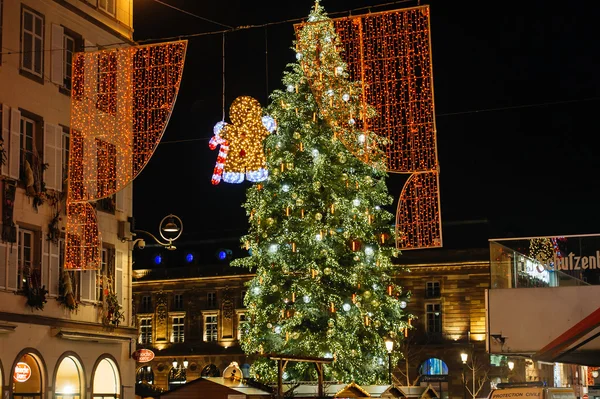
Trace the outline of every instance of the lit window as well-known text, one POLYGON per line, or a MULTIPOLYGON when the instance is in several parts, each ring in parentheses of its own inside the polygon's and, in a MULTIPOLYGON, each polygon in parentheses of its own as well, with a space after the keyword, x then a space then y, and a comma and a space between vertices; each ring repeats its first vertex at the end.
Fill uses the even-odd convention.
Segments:
POLYGON ((434 334, 440 334, 442 331, 442 319, 441 304, 426 304, 426 315, 427 329, 427 333, 434 334))
POLYGON ((172 327, 171 342, 176 343, 180 343, 184 342, 184 317, 173 317, 172 320, 172 327))
POLYGON ((246 321, 246 315, 245 313, 242 313, 238 314, 238 334, 237 339, 240 340, 241 340, 244 334, 243 333, 244 324, 246 321))
POLYGON ((216 342, 218 338, 218 327, 217 322, 218 320, 217 315, 210 315, 205 317, 205 337, 204 337, 206 342, 216 342))
POLYGON ((21 34, 21 69, 43 79, 43 59, 44 47, 43 43, 44 35, 44 19, 42 15, 28 8, 22 7, 21 34))
POLYGON ((151 344, 152 342, 152 318, 141 318, 140 320, 139 327, 140 331, 139 332, 139 337, 138 342, 141 344, 151 344))
MULTIPOLYGON (((68 170, 70 150, 70 138, 69 129, 65 128, 62 134, 62 161, 63 169, 62 178, 63 184, 67 184, 66 183, 68 176, 68 170)), ((63 193, 66 187, 67 186, 63 187, 63 193)))

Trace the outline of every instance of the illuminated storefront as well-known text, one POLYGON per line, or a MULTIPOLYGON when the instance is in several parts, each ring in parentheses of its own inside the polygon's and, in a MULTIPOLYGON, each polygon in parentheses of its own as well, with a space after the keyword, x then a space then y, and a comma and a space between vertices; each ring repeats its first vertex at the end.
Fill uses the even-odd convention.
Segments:
POLYGON ((600 340, 595 339, 600 329, 600 309, 594 300, 600 293, 600 234, 589 235, 490 239, 490 262, 491 284, 487 294, 488 312, 488 353, 506 357, 509 370, 508 381, 540 381, 550 387, 574 387, 576 396, 583 397, 587 384, 586 377, 588 366, 600 366, 600 340))

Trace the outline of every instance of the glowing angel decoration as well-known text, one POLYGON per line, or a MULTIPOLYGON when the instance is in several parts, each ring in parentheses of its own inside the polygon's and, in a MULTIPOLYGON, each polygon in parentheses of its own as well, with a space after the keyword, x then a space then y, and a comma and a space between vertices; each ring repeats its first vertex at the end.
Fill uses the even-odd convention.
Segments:
POLYGON ((265 180, 268 174, 263 146, 263 142, 267 135, 276 130, 276 124, 273 118, 269 116, 262 116, 262 108, 257 100, 248 96, 242 96, 235 99, 232 104, 229 112, 231 124, 222 121, 217 123, 213 130, 214 134, 209 143, 209 148, 213 150, 220 145, 219 153, 211 181, 213 185, 219 184, 221 179, 228 183, 241 183, 245 179, 252 182, 257 182, 265 180))

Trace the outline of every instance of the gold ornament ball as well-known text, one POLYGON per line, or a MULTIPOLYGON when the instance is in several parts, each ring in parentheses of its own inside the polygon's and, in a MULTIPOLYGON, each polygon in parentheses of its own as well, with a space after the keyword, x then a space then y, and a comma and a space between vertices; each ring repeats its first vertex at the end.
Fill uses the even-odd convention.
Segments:
POLYGON ((357 255, 354 256, 354 261, 360 261, 360 257, 357 255))
POLYGON ((342 180, 348 180, 348 175, 345 173, 343 173, 341 177, 342 177, 342 180))
POLYGON ((343 233, 343 237, 347 239, 350 237, 350 233, 348 231, 344 231, 343 233))
POLYGON ((295 139, 299 139, 301 138, 301 134, 300 133, 296 131, 296 132, 293 133, 293 138, 295 139))
POLYGON ((313 188, 316 190, 320 189, 321 185, 320 181, 315 181, 313 184, 313 188))
POLYGON ((329 267, 326 267, 323 271, 325 275, 330 275, 332 271, 329 267))
POLYGON ((369 290, 365 290, 367 291, 364 291, 363 296, 368 299, 369 298, 371 297, 371 292, 369 290))
POLYGON ((291 197, 293 198, 291 199, 296 199, 298 196, 298 194, 294 192, 295 193, 292 193, 291 197))
POLYGON ((396 333, 395 331, 390 331, 389 334, 391 338, 395 338, 397 334, 396 333))
POLYGON ((274 220, 274 219, 270 217, 266 219, 267 224, 269 225, 273 225, 275 221, 274 220))
POLYGON ((288 170, 292 170, 294 168, 294 164, 290 162, 289 161, 286 165, 286 167, 288 170))
POLYGON ((315 216, 315 220, 319 221, 322 220, 322 214, 320 213, 316 213, 315 216))
POLYGON ((273 292, 277 292, 279 290, 279 286, 275 284, 274 283, 271 287, 271 289, 273 292))
POLYGON ((298 206, 302 206, 304 203, 302 199, 298 198, 296 201, 296 205, 298 206))
POLYGON ((335 325, 335 321, 333 319, 329 319, 328 321, 328 325, 329 327, 333 327, 335 325))
POLYGON ((263 238, 267 238, 268 236, 268 235, 265 231, 262 235, 263 238))
POLYGON ((359 308, 362 306, 360 302, 357 301, 355 304, 356 307, 359 308))
POLYGON ((381 322, 379 320, 375 320, 374 323, 373 322, 375 328, 379 328, 381 326, 381 322))
POLYGON ((298 339, 300 335, 300 333, 298 332, 293 332, 292 334, 292 338, 294 339, 298 339))
POLYGON ((378 300, 377 299, 373 299, 371 303, 372 306, 374 307, 378 307, 380 304, 378 300))
POLYGON ((267 323, 267 328, 269 328, 269 329, 273 327, 272 324, 273 323, 267 323))

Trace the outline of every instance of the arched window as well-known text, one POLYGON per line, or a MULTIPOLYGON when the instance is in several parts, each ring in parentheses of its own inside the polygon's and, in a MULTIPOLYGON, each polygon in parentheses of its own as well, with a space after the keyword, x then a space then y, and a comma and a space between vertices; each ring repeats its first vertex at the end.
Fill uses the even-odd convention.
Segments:
POLYGON ((141 384, 143 383, 152 385, 154 382, 154 375, 151 365, 146 365, 148 366, 143 366, 139 368, 136 374, 136 382, 137 384, 141 384))
POLYGON ((186 368, 179 365, 179 367, 174 367, 170 369, 168 381, 169 386, 169 390, 186 383, 186 368))
POLYGON ((28 353, 22 356, 18 361, 13 372, 13 399, 41 399, 42 397, 43 383, 42 372, 39 359, 32 354, 28 353))
POLYGON ((213 364, 212 364, 205 366, 201 373, 202 378, 203 377, 219 377, 220 375, 220 370, 213 364))
POLYGON ((424 375, 448 375, 448 368, 446 364, 440 359, 434 358, 430 358, 426 360, 426 361, 422 363, 419 370, 419 374, 424 375))
POLYGON ((82 369, 78 359, 72 356, 67 356, 61 361, 56 373, 54 384, 55 399, 79 399, 83 396, 82 393, 83 389, 82 384, 82 369))
POLYGON ((108 358, 104 358, 97 364, 94 376, 92 390, 92 399, 117 399, 120 395, 120 378, 117 366, 114 361, 108 358))

